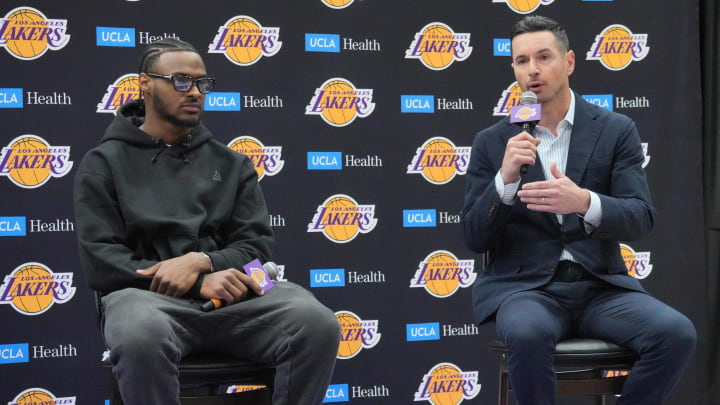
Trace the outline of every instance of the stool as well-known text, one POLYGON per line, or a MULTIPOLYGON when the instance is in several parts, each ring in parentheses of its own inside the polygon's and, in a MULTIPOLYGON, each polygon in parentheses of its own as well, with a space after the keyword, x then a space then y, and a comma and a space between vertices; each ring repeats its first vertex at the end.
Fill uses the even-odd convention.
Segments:
MULTIPOLYGON (((615 395, 621 393, 626 376, 619 376, 604 378, 603 373, 605 369, 630 369, 639 358, 636 353, 624 347, 598 339, 582 339, 574 338, 561 341, 557 344, 553 363, 556 370, 557 384, 559 395, 584 395, 595 396, 595 405, 605 405, 605 395, 615 395)), ((488 346, 489 351, 500 354, 498 405, 508 405, 510 386, 507 362, 507 347, 500 340, 493 340, 488 346)))

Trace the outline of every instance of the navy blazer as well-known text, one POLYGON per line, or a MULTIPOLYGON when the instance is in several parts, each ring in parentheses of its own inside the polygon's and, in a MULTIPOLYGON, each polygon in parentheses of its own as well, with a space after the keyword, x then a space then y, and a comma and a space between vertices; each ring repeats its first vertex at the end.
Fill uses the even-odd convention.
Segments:
MULTIPOLYGON (((574 214, 565 215, 561 226, 555 214, 531 211, 517 197, 512 205, 503 204, 496 189, 494 179, 501 166, 508 139, 518 134, 520 129, 505 119, 478 133, 474 139, 468 171, 464 207, 462 213, 462 232, 466 245, 476 253, 488 253, 488 264, 473 285, 473 307, 476 320, 481 323, 486 322, 496 311, 506 297, 515 292, 533 289, 550 282, 563 250, 567 249, 577 261, 599 278, 613 285, 631 290, 645 292, 638 280, 629 276, 619 249, 619 241, 632 241, 645 235, 652 229, 655 215, 647 182, 642 166, 644 158, 637 129, 633 121, 627 117, 590 104, 575 93, 575 113, 565 175, 578 185, 599 194, 602 210, 601 225, 588 234, 580 217, 574 214)), ((541 165, 550 164, 538 160, 521 179, 521 184, 545 180, 541 165)))

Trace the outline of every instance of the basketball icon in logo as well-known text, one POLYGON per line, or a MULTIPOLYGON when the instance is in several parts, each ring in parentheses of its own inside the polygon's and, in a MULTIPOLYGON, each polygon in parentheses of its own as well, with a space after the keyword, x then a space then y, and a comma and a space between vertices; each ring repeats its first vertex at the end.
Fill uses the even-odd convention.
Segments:
POLYGON ((448 183, 457 175, 464 175, 467 171, 471 151, 471 147, 457 147, 449 139, 442 137, 434 137, 429 139, 420 147, 416 151, 416 153, 408 167, 407 174, 420 173, 424 179, 433 184, 440 185, 448 183))
POLYGON ((46 266, 40 263, 30 262, 17 267, 12 273, 5 277, 3 283, 0 287, 0 305, 7 304, 21 314, 33 316, 44 313, 55 303, 65 303, 73 297, 76 289, 72 285, 73 273, 54 273, 46 266))
POLYGON ((475 398, 481 390, 481 386, 478 382, 478 371, 470 371, 463 372, 459 367, 452 363, 444 362, 436 365, 429 370, 424 376, 417 390, 414 395, 414 401, 427 401, 434 405, 458 405, 464 400, 469 400, 475 398))
POLYGON ((279 39, 280 27, 264 27, 252 17, 244 15, 240 15, 229 18, 223 25, 218 28, 218 32, 208 47, 208 53, 223 53, 229 61, 240 66, 249 66, 259 61, 263 56, 270 57, 278 53, 283 44, 279 39))
POLYGON ((321 0, 323 4, 324 4, 329 7, 335 9, 340 9, 345 8, 351 5, 354 1, 355 0, 321 0))
POLYGON ((341 194, 336 194, 326 199, 323 203, 319 205, 315 214, 312 220, 308 225, 308 232, 321 232, 330 240, 336 243, 347 243, 351 241, 360 233, 368 233, 374 229, 378 220, 374 217, 375 209, 375 205, 359 205, 352 197, 341 194))
POLYGON ((419 265, 410 283, 410 288, 425 288, 426 291, 437 298, 445 298, 451 296, 461 287, 466 288, 472 285, 478 275, 474 271, 474 260, 458 260, 456 256, 450 252, 445 250, 438 250, 429 254, 419 265))
POLYGON ((615 24, 605 28, 601 34, 596 36, 595 41, 592 46, 586 57, 587 60, 599 60, 603 66, 610 70, 616 71, 624 69, 634 61, 639 61, 645 58, 649 52, 648 39, 648 34, 634 34, 625 25, 615 24))
POLYGON ((519 14, 528 14, 534 12, 541 5, 547 5, 553 3, 554 0, 492 0, 493 3, 506 3, 511 10, 519 14))
POLYGON ((433 22, 425 26, 416 34, 409 48, 407 49, 405 58, 410 59, 419 59, 424 66, 432 70, 442 70, 447 68, 455 61, 463 61, 467 59, 472 52, 469 33, 454 33, 452 29, 446 24, 439 22, 433 22))
POLYGON ((373 89, 358 89, 348 80, 340 77, 330 79, 325 82, 315 90, 315 93, 310 102, 306 107, 305 115, 319 115, 328 124, 337 127, 342 127, 348 125, 354 121, 356 117, 364 118, 370 115, 374 110, 376 104, 372 102, 373 96, 373 89))
POLYGON ((246 135, 235 138, 228 143, 229 148, 237 152, 247 156, 251 159, 258 175, 258 182, 266 176, 273 176, 279 173, 284 166, 284 160, 281 160, 282 150, 282 146, 264 146, 260 140, 251 136, 246 135))
POLYGON ((40 187, 53 177, 63 177, 71 170, 73 163, 70 159, 70 146, 52 146, 44 139, 36 135, 26 134, 13 139, 0 153, 0 176, 6 176, 13 183, 21 188, 32 189, 40 187))
POLYGON ((357 315, 349 311, 337 311, 335 315, 341 327, 341 339, 338 350, 337 359, 348 359, 355 356, 363 349, 369 349, 375 346, 379 342, 381 335, 378 330, 378 320, 363 320, 357 315))
POLYGON ((66 46, 70 38, 67 33, 67 20, 55 19, 49 19, 40 11, 31 7, 19 7, 10 11, 4 18, 0 19, 0 47, 5 47, 10 54, 18 59, 25 60, 34 60, 45 54, 48 49, 56 51, 66 46))

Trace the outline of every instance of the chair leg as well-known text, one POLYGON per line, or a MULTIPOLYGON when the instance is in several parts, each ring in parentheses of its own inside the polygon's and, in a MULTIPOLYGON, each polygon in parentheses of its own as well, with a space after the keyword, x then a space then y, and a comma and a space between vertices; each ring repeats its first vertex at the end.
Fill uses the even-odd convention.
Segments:
POLYGON ((499 370, 498 405, 508 405, 509 395, 509 376, 506 370, 501 366, 499 370))

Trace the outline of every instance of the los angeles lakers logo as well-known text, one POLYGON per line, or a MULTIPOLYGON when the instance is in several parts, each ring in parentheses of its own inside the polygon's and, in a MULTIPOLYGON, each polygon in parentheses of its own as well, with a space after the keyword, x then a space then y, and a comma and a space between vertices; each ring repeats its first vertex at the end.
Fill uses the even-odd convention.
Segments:
POLYGON ((271 57, 278 53, 283 44, 279 39, 280 27, 264 27, 254 18, 244 15, 239 15, 229 19, 226 23, 219 27, 218 32, 209 47, 208 53, 223 53, 229 61, 239 66, 248 66, 258 62, 262 56, 271 57))
POLYGON ((517 111, 514 116, 517 119, 523 120, 527 120, 531 118, 535 115, 537 115, 537 111, 535 109, 528 107, 522 107, 517 110, 517 111))
POLYGON ((316 91, 310 102, 306 107, 305 115, 319 115, 328 124, 337 127, 342 127, 348 125, 354 121, 356 117, 364 118, 370 115, 374 111, 375 105, 372 101, 373 97, 373 89, 357 89, 349 80, 342 78, 332 78, 323 83, 316 91))
POLYGON ((281 159, 282 153, 282 146, 264 146, 262 142, 254 137, 245 135, 236 138, 230 141, 228 145, 229 148, 250 158, 254 165, 258 176, 258 181, 262 180, 265 176, 273 176, 279 173, 283 168, 285 162, 281 159))
POLYGON ((433 70, 442 70, 447 68, 455 61, 464 61, 469 57, 473 49, 470 45, 470 33, 454 33, 452 29, 446 24, 439 22, 433 22, 425 26, 416 34, 410 46, 406 51, 405 59, 419 59, 424 66, 433 70))
POLYGON ((124 104, 140 97, 140 92, 138 78, 138 74, 129 73, 121 76, 108 86, 104 95, 100 103, 97 104, 96 113, 109 113, 116 114, 118 108, 124 104))
POLYGON ((76 405, 76 397, 56 397, 54 394, 47 390, 42 388, 30 388, 23 391, 7 404, 10 405, 37 405, 41 404, 58 405, 76 405))
POLYGON ((652 271, 653 266, 650 262, 650 252, 636 252, 628 245, 620 243, 620 249, 623 260, 627 268, 629 275, 637 279, 644 279, 648 277, 652 271))
POLYGON ((482 385, 478 383, 478 371, 467 371, 463 372, 459 367, 451 363, 444 362, 438 364, 431 368, 429 372, 425 374, 417 390, 414 395, 414 401, 427 401, 434 405, 458 405, 464 400, 470 400, 476 397, 479 393, 482 385))
POLYGON ((474 270, 474 260, 460 260, 451 252, 444 250, 438 250, 429 254, 424 260, 420 262, 418 268, 410 282, 410 288, 424 288, 431 295, 438 298, 446 298, 453 295, 460 288, 466 288, 472 285, 477 276, 474 270))
POLYGON ((511 108, 515 106, 519 105, 520 98, 523 92, 520 86, 517 82, 513 82, 507 89, 503 91, 499 99, 497 104, 493 110, 493 116, 504 116, 509 115, 511 108))
POLYGON ((353 240, 357 235, 361 233, 365 234, 371 232, 377 224, 377 220, 374 216, 375 212, 375 205, 359 205, 352 197, 341 194, 336 194, 326 199, 323 203, 319 205, 315 214, 312 220, 308 225, 307 232, 321 232, 331 241, 337 243, 347 243, 353 240))
POLYGON ((554 0, 492 0, 493 3, 506 3, 510 9, 517 13, 522 14, 528 14, 533 12, 538 9, 542 5, 547 5, 553 3, 554 0))
POLYGON ((61 304, 67 302, 74 296, 76 288, 72 286, 73 278, 73 273, 54 273, 46 266, 40 263, 30 262, 18 266, 10 275, 6 276, 0 288, 0 304, 8 304, 19 313, 30 316, 44 313, 55 303, 61 304))
POLYGON ((67 20, 59 19, 49 19, 40 11, 31 7, 18 7, 7 13, 4 18, 0 19, 0 47, 4 47, 13 56, 22 60, 34 60, 45 54, 48 49, 55 51, 59 50, 66 46, 70 38, 67 32, 67 20))
POLYGON ((616 71, 624 69, 634 61, 639 61, 645 58, 649 52, 650 48, 647 44, 648 40, 648 34, 633 34, 628 27, 618 24, 614 24, 605 28, 601 34, 596 36, 595 41, 586 56, 586 60, 599 60, 603 66, 610 70, 616 71))
POLYGON ((327 6, 334 9, 342 9, 347 7, 351 5, 354 1, 355 0, 321 0, 322 3, 327 6))
POLYGON ((340 311, 335 313, 337 319, 341 327, 341 338, 337 356, 338 359, 348 359, 354 357, 363 349, 370 349, 377 345, 381 337, 381 334, 378 328, 379 324, 378 320, 363 320, 357 315, 349 311, 340 311))
POLYGON ((442 137, 434 137, 427 140, 421 147, 417 148, 416 153, 407 169, 408 174, 418 173, 422 175, 424 179, 433 184, 440 185, 448 183, 457 175, 465 175, 467 170, 471 151, 471 147, 456 147, 449 139, 442 137))
POLYGON ((0 176, 6 176, 11 182, 20 187, 30 189, 41 187, 51 178, 64 176, 71 170, 73 163, 70 159, 70 146, 52 146, 44 139, 36 135, 26 134, 13 139, 0 153, 0 176))

